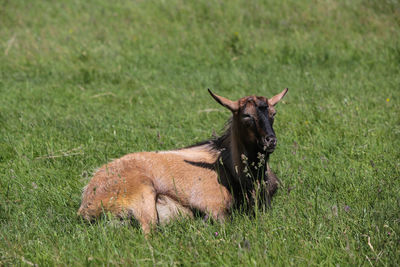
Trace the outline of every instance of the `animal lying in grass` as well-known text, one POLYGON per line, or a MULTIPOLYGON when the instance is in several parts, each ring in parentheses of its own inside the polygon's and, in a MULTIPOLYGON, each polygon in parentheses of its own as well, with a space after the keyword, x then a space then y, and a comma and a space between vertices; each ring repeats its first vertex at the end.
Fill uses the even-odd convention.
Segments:
POLYGON ((126 155, 107 164, 100 168, 83 191, 82 201, 78 214, 88 220, 92 220, 104 212, 110 212, 116 216, 124 218, 133 216, 140 224, 144 233, 148 234, 157 223, 163 223, 175 218, 179 214, 192 216, 192 210, 197 210, 214 219, 223 221, 234 204, 239 205, 245 201, 255 198, 254 193, 258 184, 266 184, 262 194, 268 204, 278 187, 278 180, 268 165, 269 156, 275 149, 277 141, 273 127, 275 112, 275 106, 284 96, 289 89, 285 89, 280 93, 269 99, 257 96, 250 96, 234 101, 214 94, 209 90, 210 94, 217 102, 231 111, 232 116, 227 125, 226 131, 222 136, 188 147, 171 151, 153 152, 139 152, 126 155))

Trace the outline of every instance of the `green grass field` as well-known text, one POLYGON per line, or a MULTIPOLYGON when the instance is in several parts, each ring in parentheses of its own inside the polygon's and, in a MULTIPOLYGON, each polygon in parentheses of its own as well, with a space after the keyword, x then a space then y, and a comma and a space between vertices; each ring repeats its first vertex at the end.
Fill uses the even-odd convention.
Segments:
POLYGON ((396 0, 314 1, 179 1, 44 1, 0 0, 0 265, 165 265, 262 266, 312 265, 345 266, 369 265, 394 266, 400 263, 400 2, 396 0), (270 97, 287 87, 291 90, 279 106, 274 128, 279 141, 270 165, 283 182, 270 210, 251 216, 235 211, 225 224, 204 223, 201 219, 179 221, 158 229, 146 240, 137 226, 104 219, 90 226, 75 215, 80 203, 81 190, 97 167, 128 152, 179 148, 209 138, 213 131, 220 133, 230 114, 210 97, 206 89, 234 100, 243 96, 255 94, 270 97))

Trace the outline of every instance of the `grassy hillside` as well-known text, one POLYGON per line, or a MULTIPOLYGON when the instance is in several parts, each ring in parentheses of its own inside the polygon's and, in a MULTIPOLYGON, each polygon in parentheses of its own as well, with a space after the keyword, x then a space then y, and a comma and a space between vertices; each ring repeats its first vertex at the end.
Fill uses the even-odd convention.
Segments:
POLYGON ((0 0, 0 265, 213 265, 217 266, 316 265, 400 265, 400 1, 352 1, 216 1, 44 1, 0 0), (76 216, 82 188, 88 181, 93 170, 112 159, 134 151, 171 149, 191 144, 210 137, 213 131, 220 132, 229 114, 208 95, 206 88, 231 99, 254 94, 270 97, 286 87, 290 89, 283 103, 278 105, 275 129, 279 142, 270 164, 284 183, 270 210, 254 217, 235 212, 226 224, 206 224, 200 219, 179 221, 159 229, 147 241, 135 225, 125 225, 105 218, 90 226, 76 216))

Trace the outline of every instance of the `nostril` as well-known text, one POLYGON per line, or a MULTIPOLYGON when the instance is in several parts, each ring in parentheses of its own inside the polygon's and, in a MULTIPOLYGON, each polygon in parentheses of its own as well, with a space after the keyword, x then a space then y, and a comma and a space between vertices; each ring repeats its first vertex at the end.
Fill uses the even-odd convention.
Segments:
POLYGON ((273 136, 267 136, 265 139, 265 143, 268 145, 276 145, 276 141, 277 142, 275 137, 273 136))
POLYGON ((275 136, 271 135, 272 136, 266 136, 262 138, 263 142, 264 150, 269 151, 271 151, 270 152, 274 150, 276 146, 277 140, 275 136))

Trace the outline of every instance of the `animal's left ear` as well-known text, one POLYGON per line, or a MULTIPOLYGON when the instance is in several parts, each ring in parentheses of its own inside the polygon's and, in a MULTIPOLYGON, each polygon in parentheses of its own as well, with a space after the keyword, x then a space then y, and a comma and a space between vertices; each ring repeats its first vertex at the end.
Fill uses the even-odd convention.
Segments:
POLYGON ((283 98, 288 91, 288 88, 285 88, 282 92, 276 95, 269 99, 268 100, 268 104, 274 106, 283 98))

